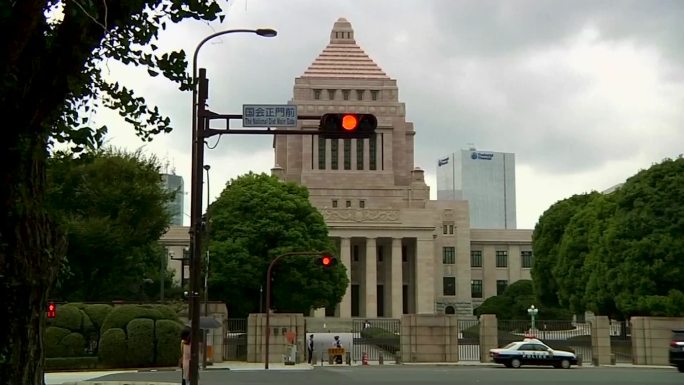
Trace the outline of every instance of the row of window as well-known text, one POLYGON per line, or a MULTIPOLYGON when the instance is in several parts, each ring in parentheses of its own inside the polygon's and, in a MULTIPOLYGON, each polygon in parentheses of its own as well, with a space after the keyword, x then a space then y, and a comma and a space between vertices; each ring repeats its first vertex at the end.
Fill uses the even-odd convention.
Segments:
MULTIPOLYGON (((455 264, 455 247, 451 246, 443 247, 443 264, 455 264)), ((504 268, 508 267, 508 251, 504 250, 496 250, 496 267, 500 268, 504 268)), ((521 268, 531 268, 533 263, 533 258, 532 251, 526 250, 521 251, 521 268)), ((471 267, 483 267, 482 256, 482 250, 471 250, 471 267)))
MULTIPOLYGON (((343 143, 343 170, 352 170, 352 139, 342 139, 343 143)), ((339 169, 339 139, 330 139, 330 169, 335 170, 339 169)), ((355 170, 364 170, 364 139, 354 139, 356 142, 355 170)), ((369 138, 369 170, 377 170, 377 138, 373 136, 369 138)), ((319 136, 318 143, 318 169, 322 170, 326 170, 326 151, 327 139, 319 136)))
MULTIPOLYGON (((356 100, 360 101, 364 100, 367 91, 370 95, 370 100, 377 101, 379 96, 379 90, 356 90, 344 89, 340 90, 332 89, 326 89, 328 98, 325 100, 335 100, 336 94, 337 96, 337 91, 341 91, 342 100, 350 100, 351 95, 353 90, 355 92, 356 100)), ((322 93, 323 89, 313 89, 313 96, 314 100, 321 100, 322 93)))
MULTIPOLYGON (((443 296, 456 296, 456 281, 455 277, 443 277, 443 296)), ((483 284, 482 280, 471 280, 471 298, 483 298, 483 284)), ((497 280, 496 285, 497 295, 501 295, 506 289, 508 285, 508 280, 497 280)))
MULTIPOLYGON (((361 208, 365 208, 365 200, 359 200, 358 203, 358 207, 361 208)), ((345 203, 345 208, 351 208, 352 206, 352 201, 350 200, 346 200, 345 203)), ((337 208, 339 207, 338 200, 332 200, 332 208, 337 208)))

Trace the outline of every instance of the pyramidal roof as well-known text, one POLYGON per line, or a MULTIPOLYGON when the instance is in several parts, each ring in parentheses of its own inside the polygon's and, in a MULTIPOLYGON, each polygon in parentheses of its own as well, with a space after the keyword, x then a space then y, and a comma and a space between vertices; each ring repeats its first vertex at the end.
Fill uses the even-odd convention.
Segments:
POLYGON ((378 66, 356 43, 354 37, 354 32, 350 23, 344 18, 339 18, 335 23, 331 32, 329 43, 304 73, 302 77, 307 78, 343 78, 366 79, 390 79, 378 66))

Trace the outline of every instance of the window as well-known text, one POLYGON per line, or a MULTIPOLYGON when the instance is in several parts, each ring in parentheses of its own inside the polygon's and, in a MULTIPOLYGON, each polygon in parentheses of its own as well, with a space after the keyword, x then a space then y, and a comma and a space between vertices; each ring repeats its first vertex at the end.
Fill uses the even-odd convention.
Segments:
POLYGON ((377 156, 377 137, 372 135, 369 139, 369 169, 372 170, 376 170, 377 168, 376 162, 377 156))
POLYGON ((443 234, 447 234, 447 230, 448 226, 447 225, 443 225, 443 234))
POLYGON ((527 250, 529 251, 521 251, 521 264, 522 268, 532 268, 533 260, 533 256, 532 251, 527 250))
POLYGON ((332 89, 329 89, 328 92, 328 99, 330 100, 334 100, 335 98, 335 96, 336 90, 332 89))
POLYGON ((407 246, 402 246, 402 262, 408 262, 408 253, 407 246))
POLYGON ((496 283, 497 295, 502 295, 506 289, 508 285, 508 280, 497 280, 496 283))
POLYGON ((455 281, 455 277, 443 277, 443 295, 448 296, 452 296, 456 295, 455 281))
POLYGON ((449 234, 454 234, 454 225, 452 224, 453 225, 449 225, 449 234))
POLYGON ((455 264, 455 248, 453 247, 443 247, 443 264, 455 264))
POLYGON ((364 141, 363 139, 360 139, 356 140, 356 169, 359 170, 363 170, 364 168, 364 141))
POLYGON ((336 200, 332 200, 332 206, 333 208, 337 208, 338 206, 338 201, 336 200))
POLYGON ((364 90, 358 90, 356 91, 357 95, 357 100, 363 100, 364 92, 364 90))
POLYGON ((350 90, 342 90, 343 98, 343 100, 349 100, 350 92, 350 90))
POLYGON ((509 267, 508 266, 508 254, 506 250, 497 250, 496 253, 496 267, 501 268, 509 267))
POLYGON ((377 262, 383 262, 383 254, 384 256, 383 246, 381 245, 379 245, 376 250, 377 255, 376 256, 377 262))
POLYGON ((361 208, 365 208, 365 202, 364 200, 360 200, 359 203, 359 207, 361 208))
POLYGON ((339 141, 336 139, 332 139, 331 142, 331 169, 333 170, 337 170, 338 168, 338 162, 339 158, 338 153, 339 141))
POLYGON ((344 170, 351 170, 351 139, 344 139, 343 143, 344 147, 343 146, 344 158, 344 170))
POLYGON ((482 251, 480 250, 471 250, 471 267, 482 267, 482 251))
POLYGON ((318 169, 323 170, 325 170, 326 166, 326 139, 323 139, 325 138, 319 136, 318 139, 318 169))
POLYGON ((378 100, 378 96, 379 92, 378 90, 371 90, 371 99, 374 101, 378 100))
POLYGON ((351 208, 352 206, 352 202, 349 200, 348 199, 345 203, 345 207, 347 208, 351 208))
POLYGON ((313 95, 315 100, 320 100, 321 94, 321 90, 319 89, 314 89, 313 91, 313 95))
POLYGON ((354 262, 358 262, 359 260, 359 249, 358 245, 353 245, 352 250, 352 258, 354 262))
POLYGON ((482 298, 482 280, 475 280, 471 281, 471 297, 474 298, 482 298))

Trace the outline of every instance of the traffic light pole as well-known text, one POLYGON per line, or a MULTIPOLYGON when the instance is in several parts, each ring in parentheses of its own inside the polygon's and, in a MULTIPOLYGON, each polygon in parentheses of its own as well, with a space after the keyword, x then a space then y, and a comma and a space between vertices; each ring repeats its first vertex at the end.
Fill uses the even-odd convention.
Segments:
POLYGON ((287 256, 321 255, 322 256, 330 254, 316 251, 311 251, 309 252, 291 252, 279 255, 271 261, 267 269, 266 284, 266 304, 265 347, 265 363, 264 368, 269 369, 270 338, 271 332, 270 328, 271 300, 271 275, 272 269, 276 262, 280 259, 287 256))

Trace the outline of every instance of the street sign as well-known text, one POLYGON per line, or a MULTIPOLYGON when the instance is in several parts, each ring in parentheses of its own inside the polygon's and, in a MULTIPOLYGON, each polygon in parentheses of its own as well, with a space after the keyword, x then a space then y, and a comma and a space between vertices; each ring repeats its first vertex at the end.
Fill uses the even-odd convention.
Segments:
POLYGON ((261 105, 245 104, 243 107, 243 127, 296 127, 297 123, 297 106, 293 105, 261 105))

